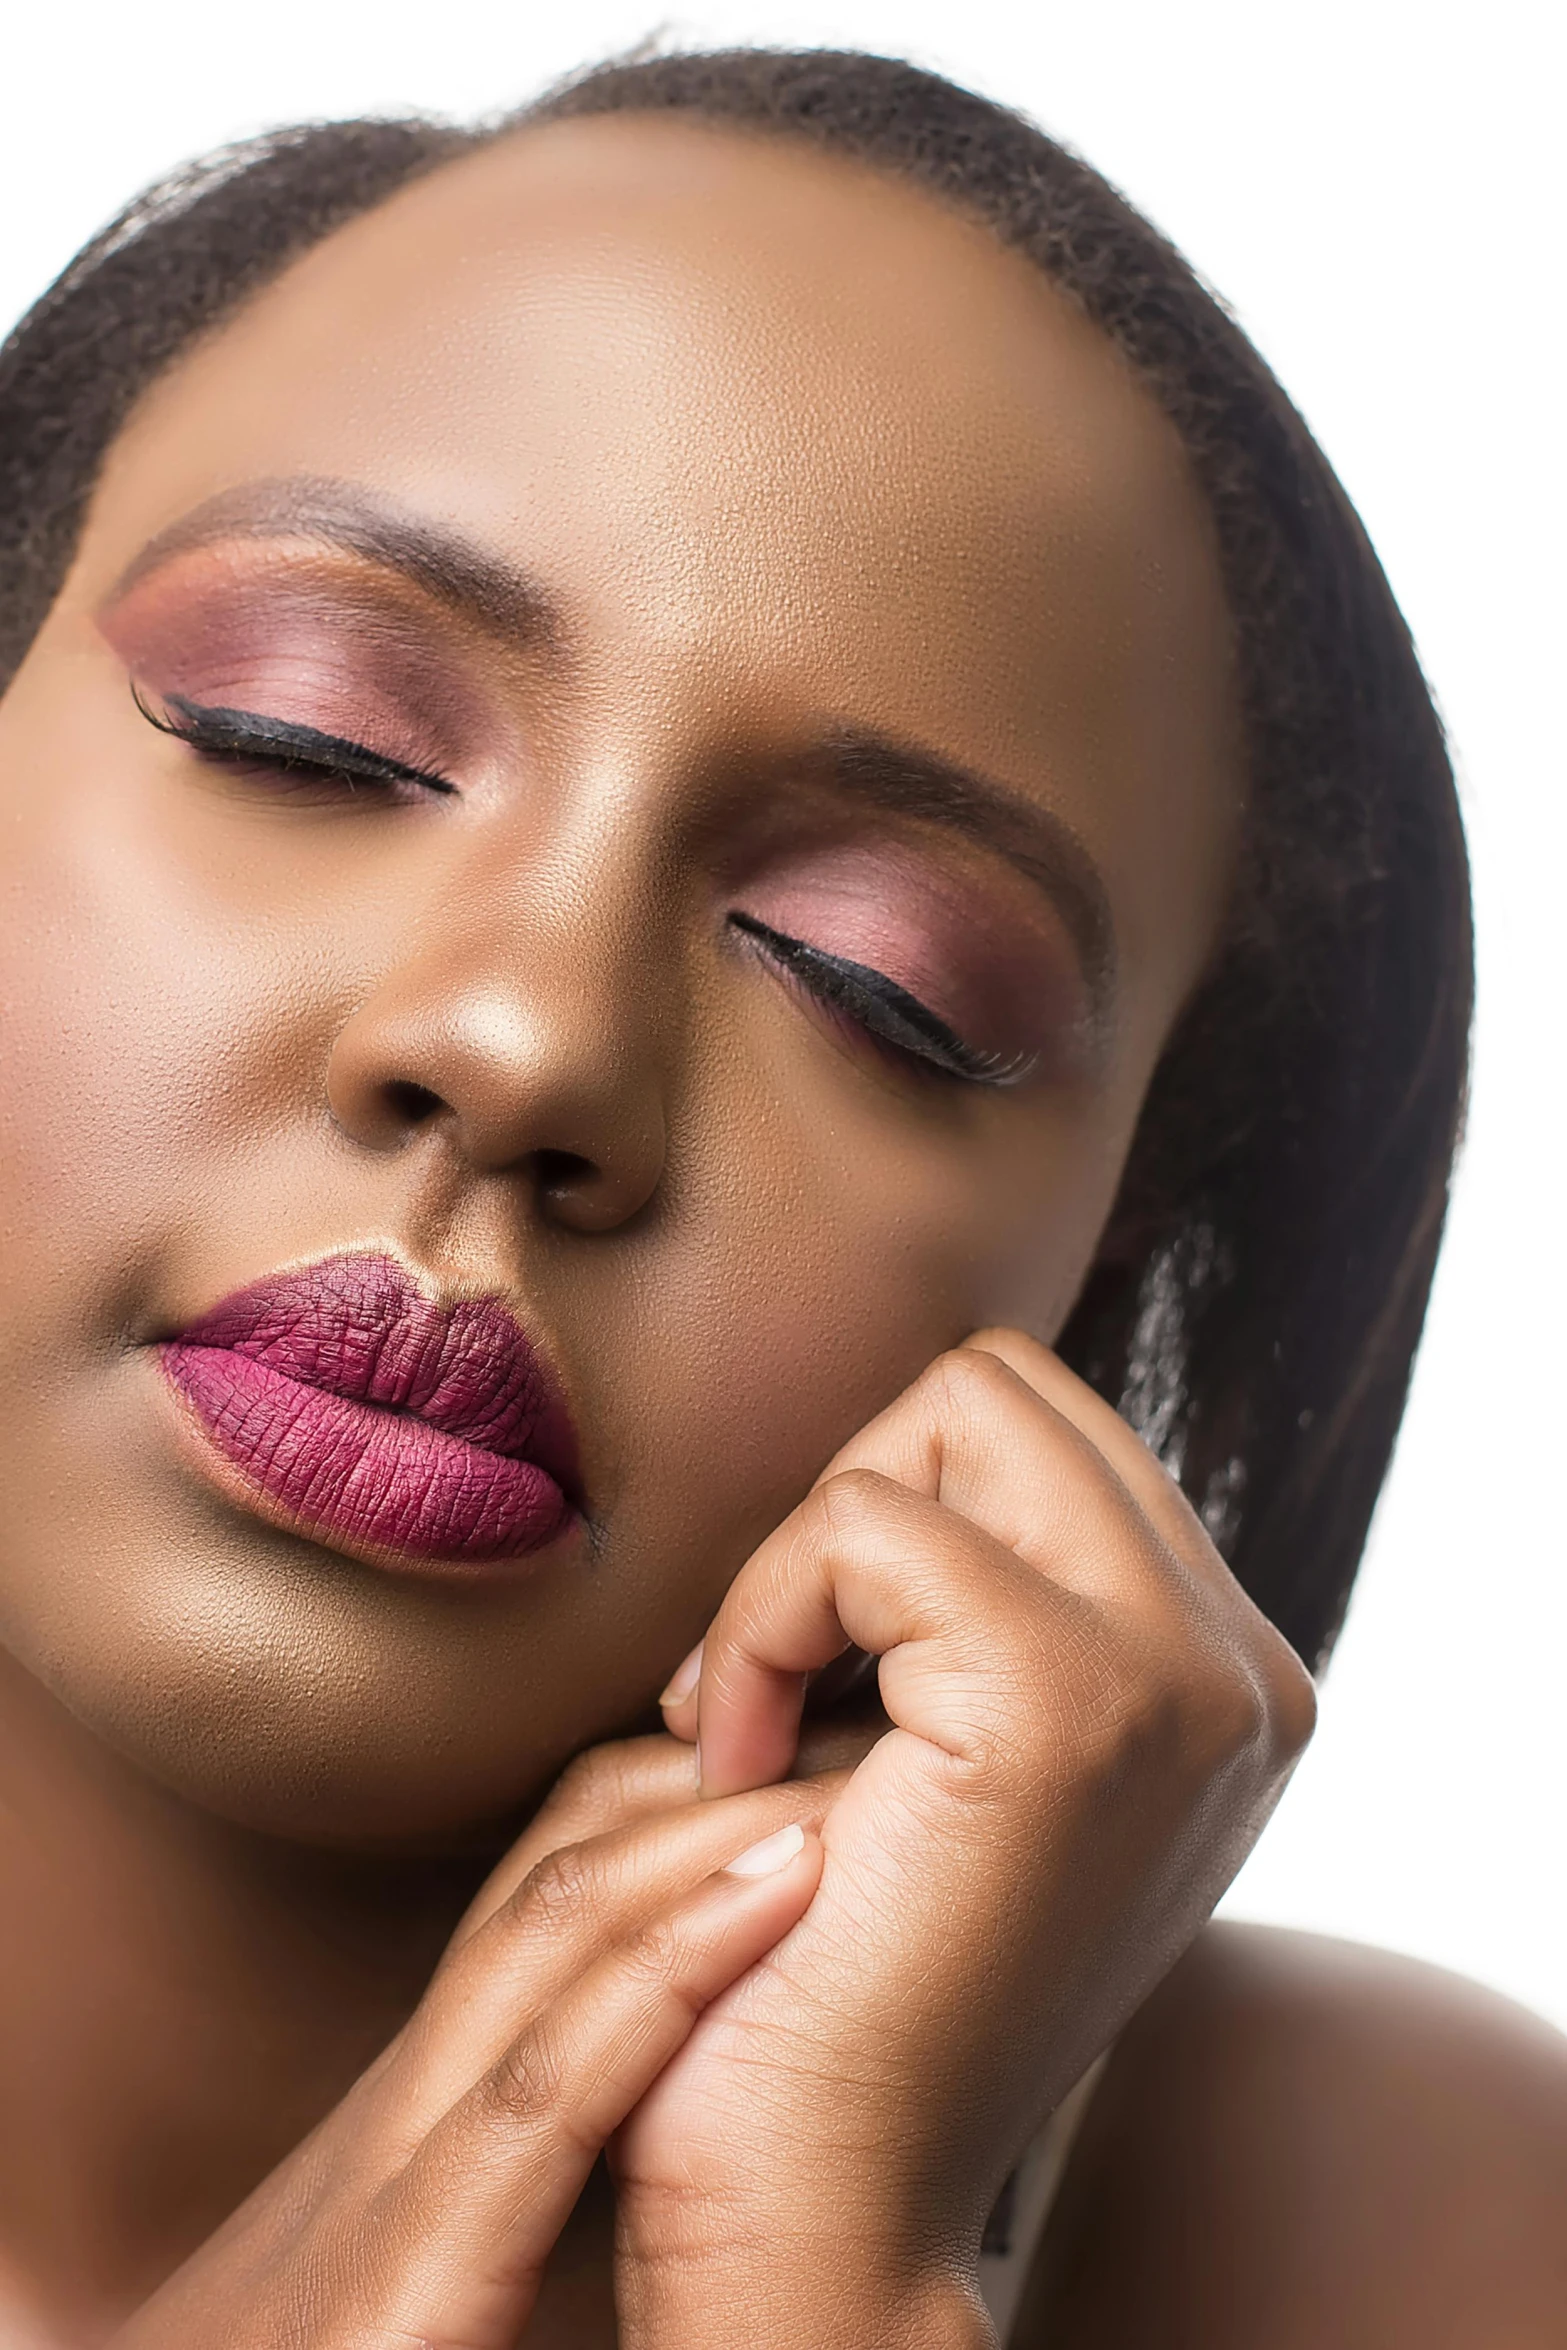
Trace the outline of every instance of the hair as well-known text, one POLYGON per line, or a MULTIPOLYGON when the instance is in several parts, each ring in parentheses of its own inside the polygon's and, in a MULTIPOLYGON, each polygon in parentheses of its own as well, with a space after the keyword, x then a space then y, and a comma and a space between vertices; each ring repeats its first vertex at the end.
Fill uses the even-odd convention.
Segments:
POLYGON ((1464 1097, 1473 977, 1467 862, 1451 767, 1407 628, 1356 514, 1298 414, 1229 314, 1183 259, 1100 175, 1021 116, 903 61, 855 52, 746 50, 633 55, 586 70, 519 112, 467 130, 419 118, 304 125, 221 150, 139 197, 74 260, 0 349, 0 685, 12 675, 60 589, 107 451, 148 385, 294 258, 422 174, 522 127, 595 114, 674 112, 852 157, 930 192, 1024 254, 1107 335, 1178 432, 1212 517, 1233 633, 1248 786, 1239 869, 1221 947, 1167 1045, 1145 1101, 1106 1241, 1059 1343, 1063 1356, 1133 1422, 1180 1479, 1245 1589, 1308 1660, 1321 1662, 1337 1632, 1400 1420, 1438 1248, 1464 1097))

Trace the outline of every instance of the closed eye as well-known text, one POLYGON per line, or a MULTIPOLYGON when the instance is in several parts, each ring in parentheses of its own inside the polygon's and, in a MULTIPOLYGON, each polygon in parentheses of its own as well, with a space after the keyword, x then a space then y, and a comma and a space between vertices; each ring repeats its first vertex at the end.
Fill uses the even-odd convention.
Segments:
POLYGON ((727 918, 731 926, 756 943, 763 953, 821 1002, 847 1018, 881 1044, 945 1076, 972 1084, 1003 1087, 1018 1082, 1033 1071, 1038 1057, 1032 1054, 1005 1057, 981 1052, 969 1044, 917 998, 878 971, 775 930, 747 914, 732 910, 727 918))
POLYGON ((162 709, 154 709, 133 683, 132 696, 147 723, 182 742, 208 762, 241 770, 259 768, 298 783, 352 791, 365 784, 395 795, 454 794, 457 788, 449 779, 322 730, 227 707, 202 705, 176 693, 161 696, 162 709))

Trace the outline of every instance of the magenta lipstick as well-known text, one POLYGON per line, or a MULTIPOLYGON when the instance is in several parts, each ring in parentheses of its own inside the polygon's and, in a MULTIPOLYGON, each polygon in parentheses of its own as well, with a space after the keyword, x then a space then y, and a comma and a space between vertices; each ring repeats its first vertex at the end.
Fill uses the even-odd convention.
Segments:
POLYGON ((527 1335, 508 1308, 492 1296, 438 1304, 424 1297, 401 1265, 387 1255, 338 1256, 266 1278, 224 1300, 160 1349, 164 1373, 212 1446, 277 1516, 309 1534, 429 1570, 474 1571, 522 1560, 563 1534, 575 1515, 575 1445, 569 1417, 527 1335))

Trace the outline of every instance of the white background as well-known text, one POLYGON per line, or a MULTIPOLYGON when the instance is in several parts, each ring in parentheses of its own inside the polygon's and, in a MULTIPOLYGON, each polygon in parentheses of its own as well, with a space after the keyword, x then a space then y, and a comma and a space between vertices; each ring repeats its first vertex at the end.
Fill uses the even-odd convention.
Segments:
MULTIPOLYGON (((1118 181, 1226 295, 1305 411, 1365 517, 1410 620, 1457 746, 1476 867, 1482 990, 1471 1132, 1411 1411, 1312 1748, 1272 1828, 1225 1906, 1238 1913, 1383 1942, 1477 1976, 1567 2023, 1567 1897, 1563 1884, 1564 1719, 1567 1715, 1567 1546, 1559 1513, 1567 1287, 1561 1239, 1567 854, 1563 689, 1560 244, 1550 0, 1456 7, 1439 0, 1056 0, 1015 10, 988 0, 843 0, 819 10, 732 0, 669 23, 683 41, 826 41, 903 52, 1022 107, 1118 181)), ((572 65, 641 37, 658 22, 646 0, 589 0, 547 11, 483 0, 271 0, 261 9, 185 0, 38 8, 5 31, 6 135, 0 146, 0 318, 11 319, 132 190, 196 150, 261 126, 317 115, 415 108, 466 115, 512 104, 572 65)))

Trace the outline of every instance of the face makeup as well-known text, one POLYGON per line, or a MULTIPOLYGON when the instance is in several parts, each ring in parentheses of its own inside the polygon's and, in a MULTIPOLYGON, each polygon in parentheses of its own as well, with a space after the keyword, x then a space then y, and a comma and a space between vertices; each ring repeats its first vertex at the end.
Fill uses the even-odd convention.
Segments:
POLYGON ((1110 349, 1011 256, 915 194, 796 154, 633 122, 563 126, 450 167, 323 242, 159 382, 107 458, 69 584, 0 705, 6 1116, 0 1134, 0 1449, 6 1476, 5 1643, 100 1744, 224 1820, 348 1848, 447 1836, 527 1803, 576 1751, 636 1723, 739 1569, 843 1444, 948 1345, 992 1321, 1055 1333, 1094 1255, 1150 1066, 1209 944, 1232 807, 1224 601, 1177 445, 1110 349), (515 1310, 568 1381, 582 1470, 515 1310))
POLYGON ((383 1255, 345 1255, 269 1277, 224 1300, 161 1349, 163 1372, 210 1446, 289 1523, 330 1543, 336 1538, 382 1555, 382 1563, 465 1574, 513 1568, 563 1534, 573 1518, 574 1442, 568 1417, 524 1331, 498 1299, 463 1299, 444 1306, 423 1298, 402 1266, 383 1255))
POLYGON ((1090 1068, 1102 1028, 1085 955, 1046 896, 992 850, 975 849, 946 828, 926 826, 920 839, 888 832, 781 848, 741 881, 730 923, 808 991, 924 1066, 982 1086, 1011 1087, 1041 1074, 1060 1084, 1080 1079, 1090 1068))
POLYGON ((427 778, 472 760, 476 738, 491 740, 497 729, 496 699, 454 614, 385 565, 354 560, 349 549, 295 544, 258 534, 246 541, 188 546, 135 573, 97 617, 105 638, 124 662, 148 708, 175 720, 188 704, 234 713, 261 713, 317 735, 373 745, 384 758, 427 778))

